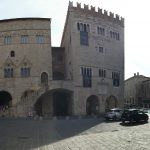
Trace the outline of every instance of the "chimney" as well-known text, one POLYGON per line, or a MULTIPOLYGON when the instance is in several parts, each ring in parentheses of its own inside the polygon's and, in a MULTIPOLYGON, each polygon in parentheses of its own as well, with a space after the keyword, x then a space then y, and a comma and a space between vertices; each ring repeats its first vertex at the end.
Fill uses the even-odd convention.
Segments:
POLYGON ((136 73, 134 73, 134 78, 136 75, 136 73))

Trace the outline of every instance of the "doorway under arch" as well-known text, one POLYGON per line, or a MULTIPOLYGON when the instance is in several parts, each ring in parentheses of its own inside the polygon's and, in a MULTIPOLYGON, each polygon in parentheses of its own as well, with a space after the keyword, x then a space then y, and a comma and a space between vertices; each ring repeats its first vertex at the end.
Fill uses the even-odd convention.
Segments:
POLYGON ((118 106, 118 102, 116 97, 115 96, 111 96, 107 98, 105 104, 105 111, 107 111, 113 108, 119 107, 118 106))
POLYGON ((12 104, 12 96, 10 95, 11 94, 6 91, 0 91, 0 108, 7 108, 11 106, 12 104))
POLYGON ((65 90, 57 90, 59 91, 55 91, 53 94, 53 112, 54 116, 67 116, 71 115, 72 111, 72 92, 65 90))
POLYGON ((98 113, 99 106, 98 97, 94 95, 92 95, 89 97, 88 98, 86 102, 86 111, 87 115, 97 115, 98 113))
POLYGON ((72 114, 72 96, 73 92, 65 89, 54 89, 56 90, 51 90, 46 92, 42 95, 41 95, 37 101, 34 106, 34 109, 37 115, 42 116, 50 116, 48 117, 55 116, 68 116, 72 114))

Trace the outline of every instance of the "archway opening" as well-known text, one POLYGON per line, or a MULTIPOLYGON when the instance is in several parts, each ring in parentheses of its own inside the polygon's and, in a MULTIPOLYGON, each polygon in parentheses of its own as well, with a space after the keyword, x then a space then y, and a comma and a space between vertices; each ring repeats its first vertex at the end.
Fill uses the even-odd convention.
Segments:
POLYGON ((115 96, 111 96, 106 99, 105 107, 105 111, 109 111, 110 109, 118 107, 118 102, 115 96))
POLYGON ((53 94, 53 104, 54 112, 53 110, 54 116, 67 116, 71 114, 70 110, 71 104, 70 105, 71 101, 71 97, 69 93, 62 91, 55 91, 53 94))
POLYGON ((97 96, 93 95, 91 96, 87 99, 86 106, 86 111, 87 115, 97 115, 98 113, 99 105, 97 96))
POLYGON ((12 98, 10 94, 8 92, 4 91, 0 91, 0 107, 1 109, 5 109, 11 106, 12 102, 12 98))
POLYGON ((64 89, 55 89, 46 92, 40 96, 34 105, 34 109, 37 115, 40 116, 46 117, 59 116, 67 116, 72 114, 72 91, 71 91, 64 89))

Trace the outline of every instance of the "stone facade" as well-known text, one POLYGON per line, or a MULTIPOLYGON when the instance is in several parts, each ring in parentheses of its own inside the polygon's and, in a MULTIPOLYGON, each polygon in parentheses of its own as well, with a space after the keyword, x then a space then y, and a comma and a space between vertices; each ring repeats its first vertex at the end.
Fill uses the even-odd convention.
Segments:
POLYGON ((66 21, 62 38, 61 46, 65 47, 66 65, 66 79, 73 80, 74 88, 74 103, 75 113, 86 114, 87 101, 93 94, 97 99, 97 109, 98 113, 104 112, 106 108, 110 106, 106 106, 110 100, 115 101, 112 107, 119 106, 117 107, 122 107, 123 103, 123 97, 124 65, 124 20, 118 18, 117 14, 115 19, 113 14, 108 15, 105 10, 103 15, 101 8, 100 10, 99 8, 97 13, 92 5, 90 10, 87 5, 84 5, 84 8, 81 8, 81 4, 77 3, 77 7, 74 7, 72 2, 70 2, 66 19, 66 21), (92 87, 83 87, 83 74, 82 69, 84 70, 85 68, 91 70, 92 87), (81 38, 82 31, 88 33, 88 43, 82 43, 81 38), (116 73, 113 78, 119 78, 119 86, 114 86, 112 77, 114 72, 116 73), (106 75, 99 75, 99 70, 105 70, 106 75), (114 34, 118 33, 120 37, 115 38, 114 34), (99 32, 97 31, 99 26, 99 32), (78 106, 83 106, 81 108, 78 106), (113 35, 110 34, 113 32, 113 35))
POLYGON ((41 83, 40 79, 42 72, 46 72, 49 76, 49 79, 52 79, 52 68, 51 47, 50 24, 50 19, 46 18, 21 18, 17 19, 0 20, 0 50, 2 55, 0 57, 0 90, 8 92, 12 96, 11 106, 16 105, 20 100, 23 95, 26 91, 35 90, 39 88, 41 83), (30 76, 26 77, 25 73, 21 72, 21 68, 29 68, 30 76), (13 69, 11 74, 14 74, 10 77, 8 77, 10 73, 8 69, 13 69), (14 55, 11 54, 14 53, 14 55))
POLYGON ((124 19, 111 13, 109 16, 106 10, 103 14, 100 8, 97 13, 94 7, 88 8, 88 5, 84 5, 84 8, 81 8, 81 4, 77 3, 77 7, 74 7, 72 2, 69 2, 69 6, 61 42, 61 47, 51 47, 50 19, 46 18, 23 18, 3 20, 0 21, 0 50, 2 55, 0 57, 0 99, 4 99, 0 104, 1 106, 5 106, 5 114, 13 116, 18 116, 23 117, 35 113, 41 116, 49 117, 50 116, 86 115, 97 115, 113 107, 123 107, 123 94, 124 90, 123 86, 124 76, 124 19))

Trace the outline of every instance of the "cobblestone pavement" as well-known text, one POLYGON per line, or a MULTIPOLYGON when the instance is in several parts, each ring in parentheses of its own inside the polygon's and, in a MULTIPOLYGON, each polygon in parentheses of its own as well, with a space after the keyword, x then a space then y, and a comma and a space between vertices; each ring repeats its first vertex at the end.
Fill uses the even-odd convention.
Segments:
POLYGON ((26 120, 0 119, 0 150, 150 150, 150 123, 129 125, 124 126, 119 122, 106 122, 101 118, 96 118, 92 119, 88 119, 60 120, 45 120, 41 121, 37 120, 26 120))

